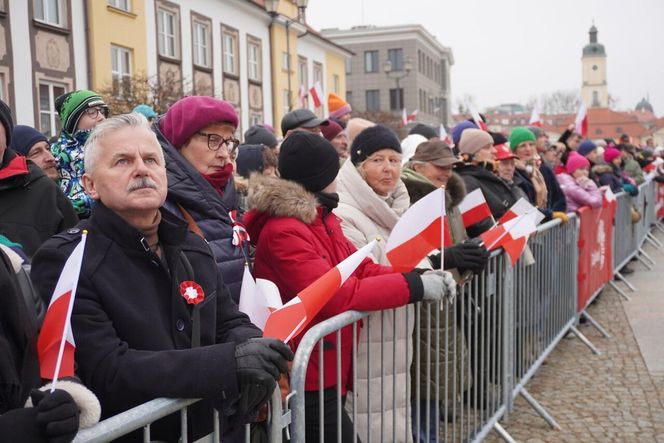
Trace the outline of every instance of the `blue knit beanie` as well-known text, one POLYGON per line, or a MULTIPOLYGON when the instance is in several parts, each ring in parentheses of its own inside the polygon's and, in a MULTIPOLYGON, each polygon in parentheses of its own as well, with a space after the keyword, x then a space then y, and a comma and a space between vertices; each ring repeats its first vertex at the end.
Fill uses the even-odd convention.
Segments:
POLYGON ((588 139, 587 139, 583 141, 582 141, 578 147, 577 152, 584 157, 597 148, 596 144, 592 141, 588 139))
POLYGON ((32 146, 41 141, 49 142, 48 141, 47 137, 32 127, 23 125, 17 125, 13 128, 11 147, 14 151, 23 156, 27 156, 32 146))
POLYGON ((455 126, 452 130, 452 139, 455 146, 458 146, 460 142, 463 131, 471 128, 475 129, 479 129, 476 124, 468 120, 464 120, 455 126))

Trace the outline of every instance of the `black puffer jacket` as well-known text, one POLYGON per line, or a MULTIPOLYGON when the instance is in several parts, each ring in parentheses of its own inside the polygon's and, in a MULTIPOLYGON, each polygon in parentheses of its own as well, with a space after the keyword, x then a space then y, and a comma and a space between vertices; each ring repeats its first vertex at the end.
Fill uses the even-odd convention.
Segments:
POLYGON ((170 143, 161 132, 158 120, 153 126, 165 155, 168 180, 168 194, 165 206, 169 210, 184 219, 180 206, 189 213, 203 233, 212 250, 219 269, 234 301, 238 304, 245 259, 242 249, 232 245, 232 223, 228 212, 238 208, 234 181, 231 177, 225 186, 223 198, 202 176, 170 143))

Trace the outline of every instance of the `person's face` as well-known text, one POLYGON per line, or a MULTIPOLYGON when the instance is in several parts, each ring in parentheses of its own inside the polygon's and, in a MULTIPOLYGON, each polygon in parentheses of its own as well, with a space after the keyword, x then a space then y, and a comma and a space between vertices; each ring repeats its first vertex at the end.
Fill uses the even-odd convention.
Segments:
POLYGON ((401 167, 401 155, 392 149, 381 149, 366 159, 362 166, 365 180, 370 187, 379 195, 386 196, 395 189, 399 178, 401 167))
POLYGON ((276 168, 273 166, 268 166, 263 169, 262 174, 264 176, 277 177, 276 168))
POLYGON ((237 146, 234 141, 234 128, 228 124, 222 123, 214 123, 205 127, 193 135, 181 149, 180 151, 183 156, 199 173, 208 175, 222 170, 231 160, 231 153, 237 146))
POLYGON ((596 162, 598 157, 598 152, 596 148, 586 155, 586 158, 590 161, 594 163, 596 162))
POLYGON ((622 163, 622 157, 620 156, 618 156, 611 161, 611 162, 616 166, 620 167, 622 163))
POLYGON ((654 148, 654 141, 652 139, 648 139, 646 143, 646 146, 649 148, 654 148))
POLYGON ((340 158, 349 158, 348 145, 348 141, 347 136, 343 130, 338 135, 333 138, 330 142, 337 152, 340 158))
POLYGON ((95 107, 87 108, 83 113, 79 121, 76 130, 90 130, 97 126, 98 124, 106 119, 106 109, 100 106, 95 107))
POLYGON ((343 115, 337 119, 342 122, 345 126, 351 118, 351 113, 347 113, 343 115))
POLYGON ((0 124, 0 163, 3 160, 5 151, 6 151, 6 133, 5 128, 3 124, 0 124))
POLYGON ((542 153, 544 152, 546 148, 546 144, 549 138, 547 134, 546 133, 542 133, 537 139, 536 146, 537 151, 542 153))
POLYGON ((536 153, 536 144, 532 141, 528 140, 519 144, 516 149, 515 153, 519 158, 521 160, 525 162, 529 162, 533 161, 536 153))
POLYGON ((515 162, 513 158, 502 160, 497 162, 497 166, 498 176, 503 179, 509 182, 513 180, 515 169, 515 162))
POLYGON ((560 163, 560 158, 562 154, 555 149, 549 149, 544 152, 543 157, 545 161, 551 165, 556 166, 560 163))
POLYGON ((50 150, 49 144, 45 141, 40 141, 32 146, 28 152, 26 158, 34 163, 43 170, 46 175, 51 179, 57 181, 60 177, 59 173, 56 167, 56 162, 50 150))
POLYGON ((493 162, 495 159, 496 149, 491 143, 478 151, 475 155, 475 161, 479 163, 482 162, 493 162))
POLYGON ((585 167, 581 168, 579 168, 575 170, 572 174, 572 176, 576 179, 580 178, 581 177, 588 177, 589 175, 589 169, 585 167))
POLYGON ((84 174, 83 183, 86 191, 92 199, 98 200, 125 219, 154 212, 164 203, 167 193, 167 183, 166 172, 160 152, 161 148, 154 134, 146 128, 138 127, 125 127, 109 133, 99 140, 99 154, 95 169, 84 174))
POLYGON ((430 162, 427 162, 422 165, 418 165, 417 172, 424 176, 430 181, 437 187, 446 186, 449 179, 452 174, 453 166, 437 166, 430 162))
POLYGON ((568 138, 567 143, 568 147, 573 150, 576 150, 581 141, 581 135, 574 133, 568 138))

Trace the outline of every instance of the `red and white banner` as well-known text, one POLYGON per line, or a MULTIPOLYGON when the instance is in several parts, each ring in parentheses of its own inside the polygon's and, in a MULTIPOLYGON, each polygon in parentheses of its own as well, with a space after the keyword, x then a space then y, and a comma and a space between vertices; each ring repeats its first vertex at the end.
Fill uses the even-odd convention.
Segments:
POLYGON ((605 197, 605 206, 598 208, 583 207, 578 210, 580 222, 579 241, 578 239, 579 256, 577 277, 578 291, 578 312, 584 311, 594 294, 613 278, 613 261, 612 256, 613 224, 616 208, 615 195, 612 201, 605 197))
POLYGON ((415 268, 429 253, 443 246, 445 236, 442 223, 445 213, 445 193, 443 188, 439 188, 419 200, 404 213, 394 227, 388 239, 386 249, 386 255, 395 271, 400 272, 408 272, 415 268))
POLYGON ((587 108, 584 102, 581 100, 579 107, 575 120, 575 131, 583 137, 586 138, 588 131, 588 117, 587 108))
POLYGON ((320 81, 319 81, 314 84, 314 86, 309 89, 309 94, 313 101, 314 107, 318 108, 322 106, 322 100, 323 94, 322 87, 320 81))
POLYGON ((490 251, 499 247, 502 247, 508 255, 513 266, 515 266, 527 243, 529 236, 536 231, 535 218, 533 214, 523 214, 515 218, 497 226, 487 231, 480 235, 486 249, 490 251))
POLYGON ((509 209, 505 213, 498 221, 498 222, 503 224, 512 219, 516 218, 521 215, 530 214, 534 217, 534 222, 536 226, 546 217, 538 209, 525 199, 522 197, 509 209))
POLYGON ((535 104, 532 110, 531 115, 529 122, 529 126, 532 126, 541 127, 542 125, 537 104, 535 104))
POLYGON ((486 132, 488 132, 488 127, 485 122, 480 115, 480 114, 471 102, 467 102, 467 107, 471 115, 471 116, 480 129, 481 129, 486 132))
POLYGON ((480 188, 468 193, 461 203, 459 203, 458 208, 462 216, 463 224, 465 228, 472 226, 488 217, 492 217, 492 214, 483 194, 480 188))
POLYGON ((407 112, 406 108, 402 108, 402 126, 406 126, 409 122, 415 121, 417 115, 419 110, 416 109, 413 113, 409 114, 407 114, 407 112))
POLYGON ((74 377, 74 358, 75 344, 71 326, 71 317, 79 278, 87 235, 87 231, 83 231, 81 239, 65 263, 51 298, 37 342, 41 378, 53 380, 53 391, 57 378, 74 377))
POLYGON ((339 264, 328 271, 306 288, 301 291, 292 299, 280 308, 271 313, 267 319, 263 336, 277 338, 285 342, 289 341, 303 330, 329 301, 360 264, 371 252, 378 242, 374 240, 358 250, 339 264))

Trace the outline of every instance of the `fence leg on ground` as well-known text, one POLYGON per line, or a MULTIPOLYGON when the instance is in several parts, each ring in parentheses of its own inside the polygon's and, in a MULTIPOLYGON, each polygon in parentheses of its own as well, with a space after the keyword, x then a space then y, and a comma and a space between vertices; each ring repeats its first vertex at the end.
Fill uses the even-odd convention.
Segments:
POLYGON ((664 246, 651 232, 648 232, 645 239, 656 248, 661 250, 664 246))
POLYGON ((644 258, 649 261, 652 266, 655 266, 656 264, 656 263, 649 254, 647 254, 641 247, 638 251, 639 255, 636 256, 642 255, 643 257, 644 258))
POLYGON ((656 226, 660 232, 664 233, 664 224, 663 224, 659 221, 658 221, 654 224, 655 228, 656 226))
POLYGON ((503 440, 508 443, 516 443, 516 442, 506 430, 497 422, 496 422, 493 427, 494 429, 503 440))
POLYGON ((585 311, 584 311, 580 314, 582 315, 589 321, 591 325, 597 329, 605 338, 611 338, 610 334, 592 317, 585 311))
POLYGON ((619 280, 623 282, 632 292, 636 292, 636 290, 635 286, 630 283, 619 271, 616 271, 614 275, 619 278, 619 280))
POLYGON ((638 250, 636 256, 635 254, 636 259, 644 265, 648 270, 652 270, 653 269, 652 264, 643 257, 642 256, 638 250))
POLYGON ((601 355, 601 352, 583 335, 575 326, 571 326, 570 331, 576 335, 586 346, 590 348, 593 353, 597 355, 601 355))
POLYGON ((550 426, 554 429, 560 430, 561 428, 549 413, 545 409, 541 404, 534 399, 524 387, 522 387, 519 392, 519 393, 530 405, 550 426))
POLYGON ((609 284, 613 289, 627 301, 629 301, 631 300, 629 296, 619 287, 612 281, 610 281, 609 284))

